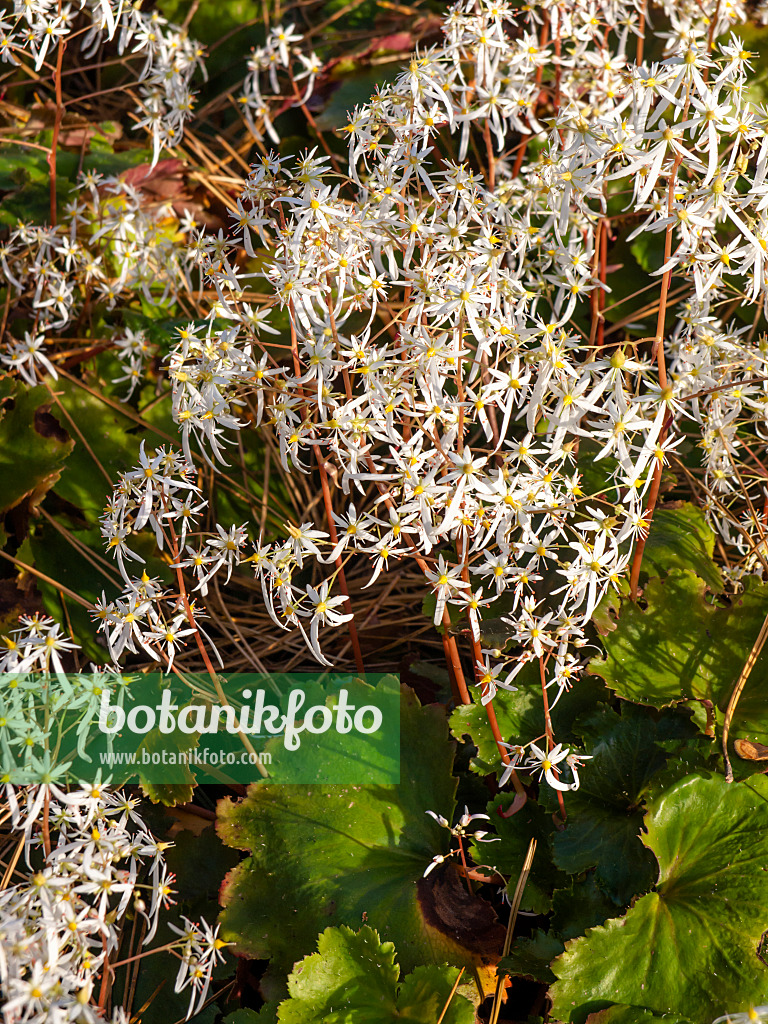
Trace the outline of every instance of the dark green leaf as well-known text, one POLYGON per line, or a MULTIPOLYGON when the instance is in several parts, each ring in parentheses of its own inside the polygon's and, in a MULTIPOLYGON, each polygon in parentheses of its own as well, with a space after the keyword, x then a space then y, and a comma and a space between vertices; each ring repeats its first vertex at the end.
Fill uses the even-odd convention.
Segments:
POLYGON ((258 1011, 248 1008, 244 1008, 237 1010, 233 1013, 228 1015, 224 1018, 224 1024, 277 1024, 277 1018, 278 1004, 274 1002, 267 1003, 258 1011))
MULTIPOLYGON (((728 602, 707 598, 705 582, 692 572, 673 569, 664 580, 651 580, 644 593, 645 609, 630 601, 623 602, 615 629, 603 638, 607 657, 593 660, 589 667, 604 679, 620 696, 662 708, 687 699, 699 702, 701 723, 707 719, 700 702, 711 701, 719 722, 736 681, 768 612, 768 585, 753 578, 746 579, 743 592, 728 602)), ((768 672, 768 652, 764 652, 757 661, 741 697, 731 729, 731 736, 768 745, 768 702, 764 697, 763 682, 768 672)))
POLYGON ((668 1014, 658 1015, 653 1013, 645 1008, 623 1004, 615 1004, 589 1015, 587 1019, 587 1024, 657 1024, 662 1021, 668 1024, 690 1024, 689 1019, 675 1014, 668 1014))
POLYGON ((664 233, 655 233, 644 231, 630 245, 631 252, 642 270, 649 274, 657 270, 664 264, 664 233))
POLYGON ((552 960, 563 952, 563 943, 556 937, 541 930, 536 930, 530 938, 520 938, 515 941, 509 955, 499 961, 498 973, 526 977, 549 985, 556 980, 549 965, 552 960))
POLYGON ((551 838, 555 830, 551 815, 535 801, 529 800, 523 808, 510 817, 501 817, 498 812, 508 807, 510 799, 506 796, 499 796, 488 805, 487 812, 491 820, 489 828, 495 831, 500 840, 492 843, 477 842, 471 845, 469 850, 475 864, 488 864, 510 877, 509 888, 513 892, 522 868, 531 838, 537 838, 537 848, 521 902, 521 910, 544 914, 550 910, 552 893, 556 886, 566 884, 565 876, 553 866, 551 855, 551 838))
MULTIPOLYGON (((525 667, 515 681, 516 691, 498 691, 493 703, 502 737, 507 743, 525 742, 532 737, 541 736, 544 731, 544 716, 538 662, 525 667)), ((488 721, 486 710, 479 701, 474 704, 457 706, 450 718, 451 729, 455 736, 469 735, 479 750, 473 768, 482 774, 500 771, 502 766, 500 754, 488 721)), ((552 713, 554 731, 559 741, 569 742, 573 721, 594 705, 597 700, 608 695, 604 685, 594 677, 587 677, 560 698, 552 713)))
POLYGON ((140 439, 127 433, 133 425, 131 420, 89 392, 67 380, 61 380, 56 385, 57 401, 65 411, 59 410, 58 417, 78 441, 54 489, 57 494, 88 513, 88 519, 94 523, 103 510, 107 494, 117 481, 118 474, 129 469, 137 461, 140 439))
POLYGON ((47 492, 56 482, 74 443, 59 421, 50 413, 52 399, 49 389, 44 385, 28 388, 18 382, 11 397, 2 408, 0 423, 0 476, 3 482, 0 498, 0 514, 14 507, 26 498, 31 508, 39 504, 47 492))
POLYGON ((691 503, 681 503, 680 508, 660 508, 655 512, 644 551, 642 569, 650 576, 665 575, 673 568, 690 570, 703 579, 712 591, 719 593, 724 589, 722 576, 712 557, 714 549, 714 534, 706 522, 703 512, 691 503))
POLYGON ((573 726, 582 736, 591 758, 580 771, 580 789, 566 796, 567 823, 564 830, 555 833, 553 843, 555 864, 569 873, 577 873, 596 867, 596 880, 616 904, 626 904, 636 894, 650 888, 656 878, 656 862, 639 838, 642 825, 641 801, 654 774, 665 766, 668 753, 657 744, 661 740, 684 740, 696 731, 685 716, 671 712, 657 719, 649 712, 623 704, 621 716, 605 705, 573 726))
MULTIPOLYGON (((377 932, 365 925, 357 932, 345 926, 326 929, 318 938, 318 951, 297 964, 288 980, 289 998, 280 1005, 278 1012, 279 1024, 387 1024, 397 1019, 414 1024, 431 1024, 438 1019, 447 1003, 458 972, 453 968, 432 965, 419 967, 398 985, 400 971, 395 959, 395 946, 390 942, 381 942, 377 932)), ((451 1024, 473 1024, 474 1007, 462 996, 455 993, 442 1020, 451 1024)))
POLYGON ((225 846, 212 825, 196 833, 185 829, 174 835, 173 845, 165 854, 167 866, 175 873, 177 881, 175 885, 179 898, 190 901, 205 900, 217 902, 218 890, 224 875, 235 866, 238 860, 236 852, 225 846))
POLYGON ((552 991, 554 1017, 581 1022, 589 1013, 616 1002, 647 1008, 656 1013, 682 1013, 698 1024, 707 1024, 726 1007, 763 1003, 768 999, 768 970, 755 955, 768 920, 768 779, 764 776, 730 786, 720 777, 704 779, 691 775, 654 799, 646 815, 644 842, 659 862, 660 876, 655 891, 640 898, 623 918, 614 919, 567 944, 566 952, 551 965, 558 980, 552 991))
POLYGON ((484 956, 466 945, 461 920, 445 924, 442 915, 458 905, 465 916, 466 942, 481 942, 493 950, 499 940, 490 907, 478 897, 469 898, 451 872, 434 872, 426 879, 421 877, 435 854, 447 852, 449 833, 424 812, 429 809, 452 819, 456 781, 451 775, 454 751, 441 708, 420 708, 414 695, 405 688, 401 716, 401 784, 396 787, 335 786, 253 786, 243 803, 222 802, 219 807, 219 831, 227 844, 252 854, 228 876, 223 893, 223 936, 254 957, 273 957, 274 969, 284 975, 296 958, 312 949, 319 929, 330 923, 357 926, 363 919, 375 927, 385 940, 395 940, 404 970, 435 961, 458 964, 479 963, 484 956), (464 891, 468 905, 457 903, 464 891), (481 918, 471 922, 472 910, 481 918))
POLYGON ((555 890, 551 906, 553 911, 550 921, 552 930, 565 940, 581 935, 588 929, 604 923, 607 919, 617 915, 619 911, 614 902, 609 899, 597 883, 594 871, 588 871, 583 879, 572 878, 569 887, 555 890))

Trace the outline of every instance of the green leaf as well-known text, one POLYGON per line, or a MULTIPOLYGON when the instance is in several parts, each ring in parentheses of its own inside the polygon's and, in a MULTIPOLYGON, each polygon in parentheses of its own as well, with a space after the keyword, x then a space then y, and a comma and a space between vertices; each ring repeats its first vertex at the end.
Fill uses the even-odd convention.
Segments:
MULTIPOLYGON (((238 859, 237 854, 222 843, 212 825, 194 833, 186 829, 174 834, 173 845, 165 854, 166 863, 177 879, 175 886, 179 899, 192 901, 209 901, 214 907, 217 901, 219 885, 227 871, 234 867, 238 859)), ((212 924, 211 907, 206 907, 205 912, 212 924)))
MULTIPOLYGON (((611 274, 611 293, 604 315, 610 323, 621 323, 625 330, 642 335, 648 335, 652 326, 656 321, 656 315, 648 309, 648 293, 642 289, 644 274, 631 247, 624 238, 620 237, 611 245, 611 264, 617 267, 620 272, 611 274)), ((612 206, 617 216, 623 208, 625 201, 622 196, 609 194, 609 210, 612 206)), ((584 311, 582 315, 587 329, 590 322, 584 311)))
POLYGON ((720 594, 724 588, 722 576, 712 557, 714 549, 714 534, 708 525, 702 511, 691 503, 681 503, 680 508, 659 508, 655 512, 643 555, 642 569, 650 576, 665 575, 673 568, 689 570, 704 580, 712 591, 720 594))
POLYGON ((137 461, 140 439, 126 432, 133 426, 133 422, 91 393, 67 380, 61 380, 56 384, 57 399, 64 411, 57 414, 78 440, 65 468, 55 486, 56 493, 86 513, 90 522, 95 522, 102 513, 107 494, 115 483, 119 472, 127 470, 137 461))
MULTIPOLYGON (((332 779, 334 785, 346 783, 381 783, 397 779, 400 769, 400 746, 396 730, 385 728, 370 736, 362 743, 357 732, 340 735, 336 731, 317 734, 303 734, 301 746, 303 760, 301 767, 285 758, 284 738, 281 734, 265 740, 262 750, 271 756, 270 781, 259 784, 274 786, 302 781, 316 785, 332 779)), ((398 676, 370 674, 366 680, 345 676, 342 683, 353 708, 373 704, 383 712, 385 722, 395 722, 399 712, 401 697, 398 676)), ((338 700, 337 683, 342 676, 306 684, 307 705, 334 707, 338 700)), ((277 703, 285 711, 291 686, 286 686, 277 703)))
MULTIPOLYGON (((544 716, 538 662, 525 667, 515 680, 517 691, 498 691, 493 703, 502 737, 507 742, 526 742, 533 737, 540 736, 544 733, 544 716)), ((472 768, 482 774, 501 771, 502 763, 498 748, 489 724, 486 710, 479 701, 474 704, 457 706, 450 717, 450 727, 455 736, 469 735, 479 750, 472 768)), ((571 691, 564 693, 552 712, 553 729, 559 741, 569 742, 573 721, 595 705, 596 700, 609 696, 604 686, 596 677, 585 677, 571 691)))
MULTIPOLYGON (((318 938, 318 952, 298 963, 288 980, 289 998, 279 1006, 278 1024, 356 1024, 362 1020, 367 1024, 389 1024, 395 1019, 416 1024, 434 1024, 447 1004, 458 972, 454 969, 434 965, 418 967, 398 985, 400 971, 395 959, 395 946, 390 942, 383 942, 372 928, 364 925, 358 933, 345 926, 327 928, 318 938)), ((454 994, 442 1020, 451 1024, 473 1024, 474 1008, 462 995, 454 994)))
POLYGON ((357 934, 350 928, 342 926, 325 930, 318 938, 318 952, 305 958, 294 970, 288 980, 289 999, 281 1004, 278 1013, 279 1024, 309 1024, 356 1012, 370 1021, 391 1019, 395 1012, 399 968, 395 962, 395 946, 390 942, 382 943, 375 931, 364 925, 357 934))
POLYGON ((550 928, 564 940, 570 939, 583 934, 588 929, 604 923, 608 919, 618 915, 620 911, 597 884, 594 871, 589 871, 584 878, 571 877, 569 887, 556 890, 553 895, 550 928))
MULTIPOLYGON (((20 219, 26 223, 40 224, 49 222, 50 216, 50 170, 48 164, 48 153, 37 149, 22 148, 14 145, 13 140, 8 140, 0 149, 0 192, 4 192, 0 206, 0 224, 14 226, 20 219)), ((76 179, 79 157, 58 147, 56 188, 57 198, 60 207, 71 199, 72 183, 76 179)), ((50 148, 50 132, 49 137, 38 139, 50 148)))
POLYGON ((171 807, 188 802, 192 799, 194 792, 194 780, 187 783, 163 783, 149 782, 142 778, 141 783, 142 794, 154 803, 160 803, 167 807, 171 807))
MULTIPOLYGON (((444 1006, 449 1005, 442 1019, 443 1024, 474 1024, 476 1018, 472 1002, 458 991, 451 998, 451 991, 458 975, 458 969, 431 964, 417 967, 405 977, 400 989, 398 1001, 398 1019, 415 1024, 432 1024, 440 1019, 444 1006)), ((349 1024, 357 1024, 357 1018, 349 1024)))
POLYGON ((632 254, 643 271, 651 274, 664 264, 664 237, 662 233, 642 232, 629 246, 632 254))
POLYGON ((489 863, 501 873, 510 877, 509 888, 511 897, 522 869, 531 838, 535 837, 537 841, 536 852, 520 905, 522 910, 542 914, 550 912, 553 888, 566 884, 566 877, 552 865, 551 852, 551 840, 555 830, 552 818, 537 802, 530 800, 511 817, 502 817, 498 812, 509 805, 509 797, 504 795, 496 797, 486 808, 492 826, 501 841, 490 844, 479 842, 470 845, 470 854, 475 864, 489 863))
POLYGON ((670 1014, 658 1015, 653 1013, 645 1008, 623 1004, 615 1004, 611 1006, 592 1014, 587 1018, 588 1024, 653 1024, 663 1021, 667 1024, 689 1024, 689 1019, 676 1014, 670 1014))
POLYGON ((228 1015, 224 1019, 224 1024, 277 1024, 277 1004, 273 1002, 268 1002, 258 1011, 248 1008, 242 1008, 228 1015))
POLYGON ((577 461, 577 466, 581 479, 582 489, 591 496, 601 494, 608 495, 612 493, 614 476, 618 466, 618 461, 610 454, 596 461, 596 457, 602 446, 594 438, 584 437, 579 439, 579 447, 577 461))
POLYGON ((342 127, 348 121, 348 113, 361 103, 368 103, 377 89, 392 81, 399 71, 398 62, 386 62, 372 67, 348 68, 349 72, 342 78, 339 86, 332 94, 330 100, 316 119, 319 128, 323 131, 331 130, 342 127))
MULTIPOLYGON (((539 735, 543 725, 543 710, 541 702, 541 692, 532 685, 526 685, 521 679, 516 692, 497 691, 493 704, 501 734, 506 741, 517 742, 518 738, 539 735)), ((479 701, 473 704, 458 705, 452 713, 450 719, 451 732, 458 738, 469 734, 478 751, 472 767, 483 774, 501 770, 501 757, 488 721, 487 712, 479 701)))
POLYGON ((498 973, 530 978, 548 985, 555 981, 555 977, 549 965, 552 960, 563 952, 563 943, 556 937, 541 930, 537 929, 530 938, 520 938, 516 940, 508 956, 499 960, 498 973))
MULTIPOLYGON (((665 580, 651 580, 644 592, 645 610, 631 600, 622 603, 616 628, 603 637, 607 657, 593 660, 589 667, 622 697, 662 708, 684 700, 711 701, 720 722, 737 679, 768 612, 768 585, 750 577, 745 582, 744 591, 727 602, 707 599, 705 581, 689 571, 673 569, 665 580)), ((768 671, 768 652, 764 651, 757 661, 738 704, 730 736, 768 745, 768 706, 762 685, 768 671)))
POLYGON ((755 954, 768 921, 768 780, 764 776, 730 786, 720 777, 704 779, 691 775, 654 799, 646 815, 644 843, 659 861, 660 876, 655 891, 640 898, 623 918, 614 919, 571 942, 552 966, 558 980, 551 992, 555 1019, 582 1022, 589 1013, 616 1002, 645 1008, 657 1013, 682 1013, 697 1024, 708 1024, 723 1007, 764 1003, 768 997, 768 971, 755 954))
POLYGON ((3 415, 0 419, 0 473, 3 483, 0 499, 0 514, 18 505, 26 498, 30 507, 38 505, 48 491, 56 482, 74 443, 57 419, 49 413, 52 402, 50 391, 44 384, 30 389, 19 384, 2 408, 3 415))
POLYGON ((580 789, 566 797, 567 821, 565 829, 553 834, 554 863, 569 873, 579 873, 595 866, 597 882, 616 904, 626 904, 633 896, 650 888, 657 874, 655 859, 641 842, 642 815, 641 801, 654 774, 665 767, 668 754, 657 741, 675 739, 681 743, 696 732, 690 721, 674 711, 657 718, 643 709, 624 704, 620 715, 604 705, 573 727, 580 732, 591 757, 580 771, 580 789))
POLYGON ((567 801, 569 820, 561 838, 556 836, 554 847, 554 858, 557 865, 569 873, 576 873, 591 867, 596 867, 596 878, 603 891, 618 905, 627 904, 636 893, 645 891, 652 885, 656 872, 653 857, 642 846, 639 836, 643 816, 638 812, 623 815, 611 808, 577 796, 567 801))
POLYGON ((467 894, 455 869, 432 872, 427 878, 421 877, 435 855, 448 852, 449 833, 425 813, 428 809, 452 818, 456 780, 451 775, 454 750, 442 710, 435 706, 421 708, 412 692, 404 687, 401 716, 401 785, 394 787, 336 786, 253 786, 242 803, 220 802, 218 814, 220 834, 227 844, 252 854, 227 877, 223 892, 223 937, 254 958, 273 958, 273 969, 284 976, 294 961, 313 948, 318 932, 327 924, 358 926, 362 920, 376 927, 384 940, 395 940, 403 969, 430 962, 477 965, 489 961, 502 944, 504 935, 487 902, 467 894))
POLYGON ((681 744, 677 741, 660 741, 658 745, 670 753, 666 767, 655 775, 649 787, 649 794, 654 794, 672 785, 686 776, 695 774, 707 778, 714 774, 722 774, 722 757, 720 745, 715 743, 713 738, 700 733, 681 744))
MULTIPOLYGON (((435 594, 431 592, 425 592, 422 602, 422 614, 431 621, 433 621, 437 603, 437 599, 435 594)), ((451 624, 454 628, 459 624, 462 618, 462 610, 455 605, 446 604, 449 614, 451 624)), ((445 626, 441 624, 436 627, 441 634, 445 630, 445 626)))

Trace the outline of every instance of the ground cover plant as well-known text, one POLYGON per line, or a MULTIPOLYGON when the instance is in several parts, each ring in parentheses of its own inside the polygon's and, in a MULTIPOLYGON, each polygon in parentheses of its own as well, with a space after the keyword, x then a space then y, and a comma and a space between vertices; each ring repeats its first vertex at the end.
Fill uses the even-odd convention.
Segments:
POLYGON ((3 798, 0 820, 0 989, 5 1022, 35 1021, 489 1024, 543 1020, 595 1024, 754 1022, 768 1018, 768 714, 763 647, 768 633, 768 149, 764 5, 729 0, 415 3, 164 0, 9 0, 0 10, 0 716, 3 798), (151 671, 194 681, 204 672, 223 704, 232 673, 322 671, 400 676, 401 772, 399 785, 280 785, 200 784, 194 768, 170 784, 118 769, 67 782, 70 762, 89 756, 105 688, 130 703, 130 685, 151 671))

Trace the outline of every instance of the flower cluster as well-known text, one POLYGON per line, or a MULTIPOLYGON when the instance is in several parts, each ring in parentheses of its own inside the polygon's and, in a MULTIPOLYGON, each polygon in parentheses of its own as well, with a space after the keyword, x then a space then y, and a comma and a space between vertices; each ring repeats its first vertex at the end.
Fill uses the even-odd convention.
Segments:
MULTIPOLYGON (((182 329, 167 362, 185 461, 162 450, 124 478, 104 518, 104 534, 127 584, 123 597, 98 608, 113 657, 129 651, 173 657, 181 627, 193 629, 181 595, 164 595, 156 581, 129 577, 130 535, 147 526, 204 598, 212 574, 247 560, 254 567, 275 624, 299 630, 322 663, 320 628, 350 624, 355 599, 346 597, 344 567, 351 560, 370 564, 369 585, 406 558, 416 563, 432 596, 434 622, 448 631, 465 619, 480 700, 487 704, 534 662, 555 699, 579 679, 591 616, 610 588, 637 590, 645 536, 668 466, 693 440, 703 452, 696 478, 707 514, 733 556, 729 579, 765 568, 765 470, 748 439, 765 437, 765 340, 756 329, 767 306, 766 113, 749 98, 750 57, 734 30, 747 15, 739 3, 667 4, 658 60, 643 61, 651 9, 621 2, 599 12, 589 0, 568 6, 461 0, 446 12, 443 43, 415 54, 401 74, 349 117, 346 175, 337 159, 308 152, 296 160, 266 153, 245 181, 228 238, 197 233, 184 254, 216 297, 207 317, 182 329), (247 550, 246 526, 217 526, 215 535, 186 534, 202 506, 202 495, 191 482, 193 443, 213 465, 224 461, 231 436, 251 423, 272 429, 284 470, 320 475, 326 521, 287 524, 284 539, 247 550), (618 240, 647 268, 655 298, 638 307, 609 256, 618 240), (487 618, 502 622, 506 643, 488 639, 487 618), (291 348, 270 344, 286 319, 291 348), (255 306, 255 281, 266 282, 270 299, 255 306), (309 560, 322 575, 308 585, 303 568, 309 560), (340 492, 344 510, 332 507, 330 487, 340 492)), ((278 73, 286 73, 301 105, 320 67, 316 56, 302 57, 293 25, 276 27, 253 57, 244 100, 256 131, 275 137, 260 78, 279 93, 278 73)), ((20 371, 47 358, 33 331, 27 347, 6 357, 20 371)), ((146 340, 128 334, 120 343, 133 376, 146 340)))
POLYGON ((8 636, 0 637, 6 651, 0 658, 0 772, 6 784, 42 786, 61 784, 75 757, 91 762, 87 750, 89 735, 98 714, 101 696, 105 688, 116 685, 119 692, 124 690, 121 677, 112 672, 93 668, 90 673, 66 672, 64 661, 77 646, 52 619, 39 614, 34 616, 21 616, 21 625, 8 636))
POLYGON ((470 814, 467 806, 455 827, 451 826, 450 822, 442 815, 430 810, 425 811, 442 827, 448 829, 453 839, 457 840, 458 846, 445 855, 436 855, 423 873, 423 877, 427 877, 431 872, 454 856, 458 855, 463 858, 465 854, 463 843, 465 838, 474 842, 489 842, 498 841, 499 837, 491 835, 484 830, 470 831, 469 827, 474 820, 490 820, 488 815, 480 813, 470 814))
MULTIPOLYGON (((371 580, 406 556, 417 560, 435 597, 435 622, 448 624, 452 606, 466 614, 475 648, 476 678, 486 701, 533 659, 546 662, 548 684, 563 693, 579 675, 585 625, 609 586, 618 587, 644 534, 662 469, 689 431, 700 429, 707 460, 705 483, 737 477, 730 465, 745 412, 756 432, 765 409, 761 339, 713 315, 741 278, 758 314, 765 302, 763 208, 766 145, 760 112, 751 109, 745 86, 750 57, 734 34, 712 54, 712 23, 696 8, 670 10, 669 56, 651 66, 628 63, 627 41, 643 32, 639 11, 619 5, 599 20, 586 2, 568 9, 533 5, 520 17, 506 3, 456 3, 445 19, 446 44, 414 57, 404 74, 350 116, 348 182, 341 181, 326 159, 310 153, 294 165, 273 155, 254 167, 241 198, 242 215, 229 250, 211 240, 206 258, 219 297, 202 343, 180 345, 170 360, 180 429, 220 458, 226 433, 241 425, 232 411, 249 396, 275 432, 284 466, 306 472, 313 457, 350 497, 344 516, 334 516, 330 561, 358 553, 371 561, 371 580), (612 293, 605 255, 618 223, 630 223, 627 241, 659 235, 663 252, 653 270, 663 297, 650 316, 636 315, 635 333, 656 329, 645 349, 629 334, 608 342, 607 303, 612 293), (256 313, 239 298, 247 279, 233 255, 259 246, 273 254, 265 274, 290 322, 292 355, 282 366, 259 336, 267 327, 265 310, 256 313), (482 647, 482 618, 494 604, 501 610, 513 652, 502 669, 482 647), (672 279, 689 294, 668 341, 664 322, 672 279), (483 178, 465 162, 476 126, 484 142, 487 173, 483 178), (585 461, 601 470, 597 491, 585 488, 585 461), (231 330, 214 330, 213 315, 231 320, 231 330), (201 379, 210 393, 194 410, 189 395, 202 395, 201 379), (591 312, 588 337, 579 321, 591 312)), ((276 562, 259 548, 254 558, 270 609, 279 605, 281 621, 300 625, 302 597, 291 584, 292 560, 276 562)), ((761 556, 730 487, 731 493, 706 505, 723 535, 735 518, 750 571, 761 556)), ((298 549, 319 558, 323 532, 296 526, 298 549)), ((735 5, 717 6, 717 35, 744 15, 735 5)))
POLYGON ((181 570, 190 567, 197 581, 194 589, 205 595, 209 581, 220 569, 227 569, 227 579, 241 559, 247 536, 244 528, 233 526, 227 531, 218 525, 216 534, 206 536, 195 528, 207 503, 201 499, 193 468, 180 453, 160 447, 148 455, 142 442, 138 467, 122 475, 101 520, 101 530, 107 550, 115 559, 125 584, 123 592, 118 598, 108 601, 104 595, 93 612, 100 631, 105 635, 111 659, 116 663, 128 652, 136 654, 141 651, 170 670, 178 649, 185 646, 190 635, 199 639, 202 631, 198 621, 206 614, 188 597, 181 570), (170 553, 179 584, 175 590, 163 587, 159 579, 151 579, 144 571, 137 577, 129 572, 129 562, 144 563, 144 557, 133 548, 142 530, 151 534, 158 549, 170 553))
POLYGON ((322 62, 314 50, 307 55, 301 48, 303 37, 292 24, 278 25, 270 30, 264 46, 254 48, 247 65, 248 69, 238 101, 250 128, 257 139, 263 140, 265 133, 276 144, 281 141, 273 123, 276 108, 279 101, 278 113, 285 109, 285 89, 278 80, 278 72, 287 75, 294 98, 294 105, 304 105, 313 91, 316 78, 322 68, 322 62), (264 96, 261 79, 266 75, 273 95, 264 96))
MULTIPOLYGON (((30 385, 38 382, 40 375, 58 376, 50 357, 55 337, 76 322, 87 301, 102 302, 110 311, 128 304, 138 295, 148 302, 161 301, 182 289, 192 289, 193 254, 180 242, 194 227, 194 221, 188 216, 181 222, 170 204, 148 205, 139 184, 89 171, 81 175, 76 195, 67 205, 57 227, 20 223, 0 245, 0 265, 16 315, 32 321, 22 340, 8 340, 0 351, 0 363, 18 372, 30 385)), ((129 382, 129 394, 142 379, 146 362, 153 350, 144 333, 126 328, 112 340, 124 371, 116 380, 129 382)))
MULTIPOLYGON (((99 979, 118 961, 127 913, 141 920, 144 946, 154 939, 161 910, 173 904, 173 877, 165 863, 164 852, 170 844, 156 840, 136 810, 137 802, 96 782, 67 793, 50 784, 17 790, 6 784, 12 825, 21 830, 29 864, 30 849, 41 842, 45 847, 45 864, 23 881, 0 890, 0 932, 3 954, 0 958, 0 978, 4 994, 3 1015, 7 1024, 61 1020, 99 1021, 105 1019, 98 1007, 99 979), (41 835, 39 822, 44 798, 47 834, 41 835)), ((181 958, 175 991, 191 988, 190 1016, 204 1001, 215 964, 221 960, 223 943, 204 921, 197 925, 183 918, 185 929, 175 929, 181 938, 171 945, 181 958)), ((122 1008, 116 1009, 110 1019, 116 1024, 122 1024, 129 1019, 122 1008)))

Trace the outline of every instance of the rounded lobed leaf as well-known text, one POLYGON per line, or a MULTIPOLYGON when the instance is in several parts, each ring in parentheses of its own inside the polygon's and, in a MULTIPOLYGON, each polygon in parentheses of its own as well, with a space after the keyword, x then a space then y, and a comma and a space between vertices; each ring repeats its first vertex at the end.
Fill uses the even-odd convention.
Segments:
POLYGON ((435 706, 421 708, 412 692, 404 688, 401 718, 401 784, 395 787, 329 786, 253 786, 242 803, 222 802, 219 807, 219 831, 226 844, 249 851, 251 856, 228 875, 223 890, 223 937, 251 956, 272 959, 275 972, 286 974, 297 957, 312 950, 318 932, 327 924, 358 926, 363 921, 375 926, 383 940, 394 940, 404 970, 435 961, 477 967, 496 962, 504 935, 489 905, 479 897, 470 897, 452 866, 421 877, 435 854, 447 854, 449 834, 424 812, 431 809, 450 820, 454 811, 456 780, 451 774, 454 752, 443 710, 435 706))
MULTIPOLYGON (((673 569, 665 580, 652 579, 643 595, 647 605, 644 611, 635 602, 623 601, 616 628, 602 638, 607 657, 593 660, 589 666, 621 697, 662 708, 681 701, 710 701, 720 722, 734 684, 759 633, 768 608, 768 585, 753 577, 746 579, 744 590, 728 603, 714 604, 707 596, 705 582, 690 571, 673 569)), ((758 684, 768 665, 768 652, 762 652, 744 689, 731 728, 731 736, 768 744, 768 706, 758 684)))
POLYGON ((393 943, 381 941, 376 931, 365 925, 357 932, 346 926, 327 928, 318 938, 318 951, 297 964, 288 980, 289 998, 279 1006, 278 1024, 353 1024, 363 1021, 367 1024, 388 1024, 395 1020, 420 1024, 430 1024, 439 1018, 446 1024, 472 1024, 474 1017, 473 1007, 466 998, 452 991, 458 972, 453 968, 434 965, 418 967, 399 984, 399 969, 393 943))
POLYGON ((553 1013, 559 1020, 583 1022, 589 1013, 619 1002, 661 1013, 683 1014, 697 1024, 709 1024, 723 1006, 758 1004, 768 999, 768 970, 756 955, 768 921, 768 781, 764 776, 730 787, 722 778, 689 776, 652 800, 645 821, 647 833, 643 840, 659 861, 660 877, 655 890, 640 898, 623 918, 613 919, 568 944, 565 953, 551 964, 558 980, 552 989, 553 1013))

